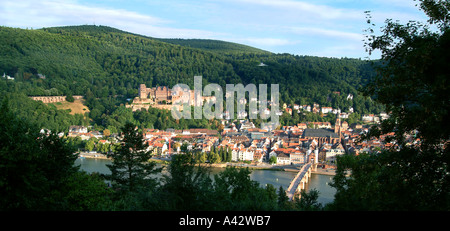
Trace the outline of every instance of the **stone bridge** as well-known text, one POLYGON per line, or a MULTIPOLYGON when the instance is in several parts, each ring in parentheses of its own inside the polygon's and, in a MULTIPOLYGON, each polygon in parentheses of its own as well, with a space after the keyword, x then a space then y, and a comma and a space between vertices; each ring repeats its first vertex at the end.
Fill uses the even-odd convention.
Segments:
POLYGON ((304 190, 311 176, 312 168, 316 166, 313 163, 309 162, 303 166, 291 182, 290 185, 286 191, 289 200, 293 200, 294 196, 300 196, 299 191, 304 190))

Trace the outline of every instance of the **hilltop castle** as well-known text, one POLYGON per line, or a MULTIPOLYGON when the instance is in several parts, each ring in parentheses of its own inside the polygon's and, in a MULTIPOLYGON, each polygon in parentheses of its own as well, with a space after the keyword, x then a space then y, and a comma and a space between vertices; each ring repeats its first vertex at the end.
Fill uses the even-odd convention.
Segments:
POLYGON ((156 87, 150 88, 146 88, 146 84, 140 84, 139 89, 139 98, 142 99, 150 99, 155 103, 164 103, 162 102, 171 103, 172 101, 172 90, 165 86, 156 87))
POLYGON ((184 91, 180 88, 172 89, 166 86, 162 86, 147 88, 145 84, 139 84, 139 90, 138 97, 134 98, 134 99, 131 105, 127 105, 127 107, 132 108, 133 111, 143 108, 148 109, 150 105, 155 108, 168 109, 172 109, 172 103, 182 99, 184 103, 185 102, 189 102, 190 105, 198 106, 202 105, 204 101, 214 100, 214 96, 201 96, 196 102, 195 99, 194 90, 184 91))

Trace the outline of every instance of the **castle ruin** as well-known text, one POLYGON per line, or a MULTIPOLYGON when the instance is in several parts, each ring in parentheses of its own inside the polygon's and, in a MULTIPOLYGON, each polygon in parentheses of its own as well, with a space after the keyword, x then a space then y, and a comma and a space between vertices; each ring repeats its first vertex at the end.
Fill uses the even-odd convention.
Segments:
MULTIPOLYGON (((42 101, 44 103, 53 103, 66 101, 66 96, 32 96, 31 99, 37 101, 42 101)), ((76 100, 83 99, 83 96, 78 96, 80 95, 75 96, 74 94, 73 98, 76 100)))
POLYGON ((140 84, 139 89, 139 98, 142 99, 149 99, 151 100, 155 103, 164 103, 162 102, 171 103, 172 101, 172 90, 165 86, 160 86, 151 88, 147 88, 144 84, 140 84))
POLYGON ((196 101, 195 100, 194 90, 184 91, 180 88, 172 89, 166 86, 162 86, 147 88, 145 84, 139 84, 139 90, 138 97, 134 98, 132 104, 126 105, 134 111, 144 108, 148 109, 151 106, 156 108, 165 109, 171 109, 173 105, 171 104, 181 99, 185 102, 189 102, 190 105, 198 106, 202 105, 204 101, 214 100, 214 96, 203 96, 196 101))

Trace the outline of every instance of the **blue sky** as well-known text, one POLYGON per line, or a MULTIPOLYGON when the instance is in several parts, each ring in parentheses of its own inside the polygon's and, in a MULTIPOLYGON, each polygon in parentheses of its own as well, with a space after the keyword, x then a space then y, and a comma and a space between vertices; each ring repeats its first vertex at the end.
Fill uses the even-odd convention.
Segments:
MULTIPOLYGON (((222 40, 244 44, 277 53, 287 53, 297 55, 307 55, 327 57, 367 58, 368 56, 363 47, 364 31, 367 27, 364 11, 370 10, 374 21, 379 29, 387 18, 397 19, 404 23, 410 20, 426 21, 425 15, 415 6, 416 2, 412 0, 316 0, 311 1, 289 0, 131 0, 44 0, 37 1, 26 0, 0 0, 0 26, 38 29, 44 27, 76 25, 104 25, 135 33, 158 38, 194 38, 222 40)), ((368 58, 375 59, 379 57, 375 54, 368 58)))

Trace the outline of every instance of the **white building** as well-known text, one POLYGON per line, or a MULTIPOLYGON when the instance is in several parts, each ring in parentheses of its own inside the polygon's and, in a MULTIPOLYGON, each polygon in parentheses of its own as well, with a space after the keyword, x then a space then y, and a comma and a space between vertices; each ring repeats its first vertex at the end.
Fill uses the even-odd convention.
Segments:
POLYGON ((323 114, 326 114, 333 111, 333 108, 331 107, 322 107, 321 110, 323 114))

